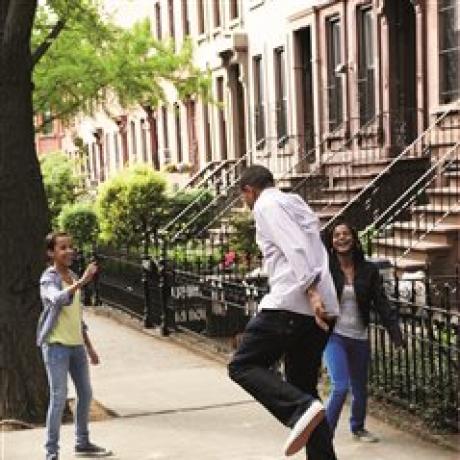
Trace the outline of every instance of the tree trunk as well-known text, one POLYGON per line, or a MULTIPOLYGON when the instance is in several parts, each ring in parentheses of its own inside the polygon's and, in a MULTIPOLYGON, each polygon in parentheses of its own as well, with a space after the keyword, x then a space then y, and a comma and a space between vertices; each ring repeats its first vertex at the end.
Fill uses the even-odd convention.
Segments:
POLYGON ((35 335, 37 320, 41 310, 38 286, 39 277, 44 267, 44 237, 48 227, 48 212, 43 185, 35 149, 32 102, 32 73, 30 49, 30 33, 36 6, 34 2, 18 2, 3 0, 0 9, 0 262, 0 419, 15 419, 27 421, 43 421, 47 398, 47 386, 39 350, 35 345, 35 335))

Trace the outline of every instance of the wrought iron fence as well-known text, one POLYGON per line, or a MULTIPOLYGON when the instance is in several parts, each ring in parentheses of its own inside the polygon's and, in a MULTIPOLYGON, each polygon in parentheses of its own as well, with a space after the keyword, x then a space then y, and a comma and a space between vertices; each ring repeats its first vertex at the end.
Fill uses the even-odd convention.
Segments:
MULTIPOLYGON (((169 248, 157 249, 169 262, 143 266, 141 257, 128 259, 124 256, 105 255, 101 256, 103 270, 99 282, 101 297, 106 302, 144 320, 147 327, 161 323, 165 335, 171 331, 186 329, 216 340, 229 339, 243 330, 246 323, 256 312, 258 302, 268 289, 266 278, 257 268, 260 263, 258 255, 232 253, 227 246, 229 236, 214 235, 198 244, 189 242, 169 248)), ((382 398, 419 413, 431 423, 442 429, 458 430, 458 418, 460 327, 460 312, 451 305, 447 308, 428 307, 426 301, 416 305, 413 300, 420 300, 420 282, 424 287, 422 300, 431 298, 437 287, 431 284, 440 277, 432 275, 422 280, 410 280, 410 286, 403 280, 396 278, 387 281, 393 307, 399 310, 401 327, 406 341, 405 349, 396 350, 391 344, 377 318, 373 316, 369 330, 372 355, 370 371, 370 387, 372 392, 382 398)), ((459 279, 458 270, 450 279, 458 289, 459 279)))
POLYGON ((393 300, 393 306, 399 310, 400 323, 406 342, 404 348, 397 350, 390 343, 383 329, 375 319, 370 324, 369 333, 372 355, 369 378, 371 392, 390 402, 398 404, 418 414, 427 422, 437 428, 458 432, 459 424, 459 354, 460 346, 459 327, 460 313, 427 306, 422 307, 402 301, 393 300))

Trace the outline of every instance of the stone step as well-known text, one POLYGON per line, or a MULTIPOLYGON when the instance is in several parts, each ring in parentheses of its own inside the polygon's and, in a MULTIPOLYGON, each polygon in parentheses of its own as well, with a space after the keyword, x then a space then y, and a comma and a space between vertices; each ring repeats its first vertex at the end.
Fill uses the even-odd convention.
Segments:
POLYGON ((379 255, 377 252, 372 255, 378 257, 383 257, 387 259, 393 267, 398 268, 399 276, 403 272, 410 272, 423 270, 427 267, 426 262, 414 259, 407 256, 402 258, 396 258, 391 256, 387 256, 379 255))
POLYGON ((340 171, 350 171, 354 174, 371 173, 377 174, 387 166, 393 160, 386 158, 383 159, 379 158, 363 159, 354 157, 351 159, 346 160, 334 159, 326 162, 323 165, 327 174, 338 172, 340 175, 340 171))
POLYGON ((376 159, 375 161, 369 162, 353 162, 352 166, 353 168, 353 172, 357 174, 368 173, 373 173, 377 174, 381 172, 384 168, 388 166, 392 160, 390 159, 376 159))
POLYGON ((457 224, 448 224, 442 223, 436 224, 432 222, 422 222, 418 223, 414 221, 407 222, 397 222, 392 225, 393 234, 395 238, 411 244, 425 234, 425 240, 431 242, 441 244, 451 244, 452 240, 456 239, 456 235, 460 232, 460 222, 457 224))
POLYGON ((342 210, 343 208, 348 202, 347 200, 317 199, 313 199, 308 201, 308 203, 312 208, 316 212, 327 211, 334 214, 342 210))
POLYGON ((323 211, 319 211, 315 212, 319 219, 321 224, 322 225, 326 223, 331 219, 333 218, 336 213, 333 212, 329 210, 321 210, 323 211))
POLYGON ((364 187, 374 179, 378 175, 375 173, 362 173, 358 174, 354 174, 349 176, 337 176, 332 178, 332 188, 339 187, 346 187, 359 186, 364 187))
POLYGON ((442 218, 443 223, 448 224, 458 224, 460 217, 460 206, 452 209, 452 206, 434 206, 430 204, 425 205, 415 206, 411 209, 415 219, 423 219, 429 222, 434 222, 442 218))
POLYGON ((427 189, 426 193, 429 198, 429 204, 435 207, 440 207, 443 209, 451 207, 457 207, 460 203, 460 188, 448 187, 437 187, 435 188, 427 189))
POLYGON ((349 201, 364 188, 361 186, 357 185, 353 185, 349 187, 335 187, 323 188, 321 191, 324 195, 326 199, 339 200, 344 200, 349 201))
MULTIPOLYGON (((443 157, 448 154, 455 155, 455 153, 452 153, 452 148, 457 144, 453 140, 449 139, 444 142, 434 143, 436 144, 430 144, 430 153, 432 162, 436 162, 443 157)), ((460 132, 458 137, 460 139, 460 132)))
POLYGON ((443 175, 446 180, 446 186, 450 187, 459 188, 460 190, 460 171, 454 171, 452 172, 447 172, 443 175))
MULTIPOLYGON (((414 243, 407 255, 411 259, 420 261, 426 263, 429 255, 432 253, 446 252, 450 250, 451 246, 447 244, 443 244, 422 240, 414 243)), ((407 245, 408 242, 404 243, 404 241, 396 238, 388 238, 384 239, 378 239, 373 242, 374 251, 381 256, 385 256, 397 257, 403 255, 408 248, 407 245)))

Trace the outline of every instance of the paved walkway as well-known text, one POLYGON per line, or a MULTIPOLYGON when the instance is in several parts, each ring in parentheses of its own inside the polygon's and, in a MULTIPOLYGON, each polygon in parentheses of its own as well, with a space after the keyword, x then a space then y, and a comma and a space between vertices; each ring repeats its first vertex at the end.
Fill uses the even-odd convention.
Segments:
MULTIPOLYGON (((91 335, 101 357, 102 365, 92 369, 92 375, 95 398, 120 416, 108 421, 93 423, 91 429, 93 441, 112 448, 115 453, 114 460, 279 460, 283 458, 282 447, 289 432, 227 378, 225 366, 196 355, 163 339, 154 338, 120 325, 109 319, 90 315, 88 319, 91 335)), ((369 428, 381 436, 382 441, 374 445, 361 444, 350 440, 344 416, 337 436, 336 447, 340 460, 460 460, 457 454, 423 442, 406 433, 394 429, 372 418, 368 422, 369 428)), ((0 460, 39 460, 44 458, 42 449, 44 429, 36 429, 25 431, 4 433, 0 442, 0 460)), ((67 424, 62 430, 62 445, 61 460, 72 459, 73 427, 67 424)), ((304 458, 303 453, 291 458, 298 460, 304 458)))

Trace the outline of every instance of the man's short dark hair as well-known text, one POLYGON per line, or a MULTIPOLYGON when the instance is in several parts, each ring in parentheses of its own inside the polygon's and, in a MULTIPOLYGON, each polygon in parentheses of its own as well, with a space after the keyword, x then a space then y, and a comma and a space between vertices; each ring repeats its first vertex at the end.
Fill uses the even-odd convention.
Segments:
POLYGON ((265 167, 261 165, 252 165, 245 170, 242 175, 240 181, 240 188, 242 189, 246 186, 250 186, 260 190, 262 190, 269 187, 273 187, 275 184, 273 175, 270 170, 265 167))

